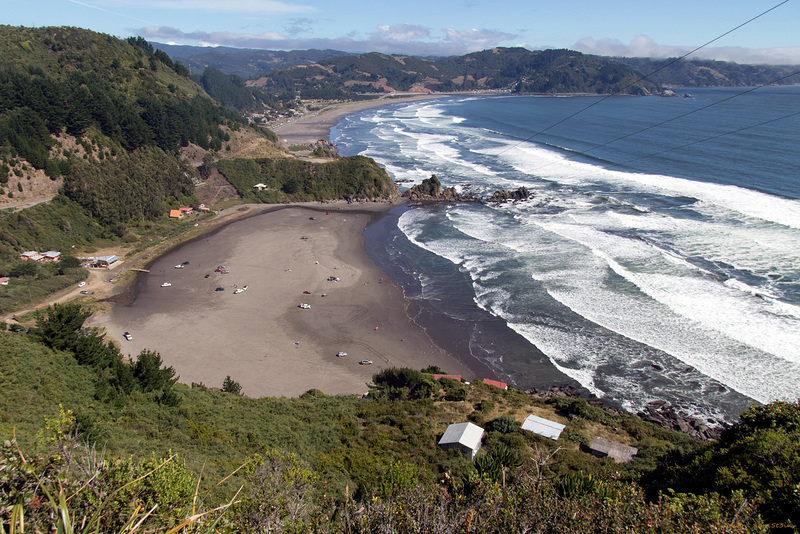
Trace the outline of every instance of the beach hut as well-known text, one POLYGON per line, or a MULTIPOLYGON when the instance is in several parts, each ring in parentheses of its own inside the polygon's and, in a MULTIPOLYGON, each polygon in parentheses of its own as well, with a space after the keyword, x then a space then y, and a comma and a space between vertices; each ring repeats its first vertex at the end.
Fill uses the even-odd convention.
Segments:
POLYGON ((463 454, 466 459, 473 461, 480 447, 484 429, 470 422, 464 423, 458 423, 449 425, 438 444, 443 450, 457 449, 463 454))
POLYGON ((602 457, 612 457, 616 463, 624 463, 630 461, 638 453, 638 449, 610 440, 600 437, 595 437, 592 441, 589 447, 591 451, 595 456, 602 457))
POLYGON ((521 428, 534 433, 557 441, 562 431, 564 430, 565 425, 548 420, 531 414, 526 419, 521 428))
POLYGON ((504 390, 508 390, 508 384, 504 382, 499 381, 490 379, 485 379, 486 378, 482 379, 483 384, 494 386, 504 390))

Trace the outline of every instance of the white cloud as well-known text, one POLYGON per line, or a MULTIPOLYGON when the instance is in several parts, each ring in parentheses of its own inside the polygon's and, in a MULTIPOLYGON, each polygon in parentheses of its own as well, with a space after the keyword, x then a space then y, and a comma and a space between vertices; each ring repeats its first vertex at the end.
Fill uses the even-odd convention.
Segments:
POLYGON ((196 45, 201 43, 205 46, 227 46, 245 48, 280 50, 331 49, 349 52, 376 52, 428 56, 440 56, 459 55, 498 46, 503 42, 516 36, 498 31, 473 29, 462 31, 446 29, 442 38, 438 39, 432 36, 430 30, 421 26, 400 24, 378 26, 377 31, 360 38, 354 34, 346 37, 334 38, 299 38, 294 36, 291 31, 286 35, 276 32, 268 32, 257 34, 222 32, 186 32, 172 27, 152 26, 132 30, 133 34, 152 40, 163 42, 167 40, 196 45))
POLYGON ((474 51, 492 47, 498 43, 507 41, 517 38, 517 35, 492 30, 482 29, 473 29, 458 31, 453 29, 445 28, 442 30, 445 34, 445 41, 462 43, 474 51))
POLYGON ((373 34, 373 38, 381 38, 388 41, 405 42, 422 40, 430 38, 430 31, 426 28, 417 25, 401 24, 395 25, 378 25, 379 34, 373 34))
MULTIPOLYGON (((646 35, 638 35, 628 45, 614 39, 603 39, 596 41, 591 38, 583 38, 571 48, 586 53, 607 56, 630 57, 646 57, 657 58, 680 57, 697 47, 664 45, 658 44, 646 35)), ((691 54, 687 59, 710 59, 747 64, 800 65, 800 47, 791 47, 760 49, 751 49, 740 47, 705 47, 691 54)))

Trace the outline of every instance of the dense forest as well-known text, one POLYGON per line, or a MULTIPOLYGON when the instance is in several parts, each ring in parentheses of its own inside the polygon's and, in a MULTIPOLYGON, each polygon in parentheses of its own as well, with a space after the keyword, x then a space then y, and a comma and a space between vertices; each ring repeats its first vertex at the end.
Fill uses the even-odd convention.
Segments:
POLYGON ((95 531, 134 532, 131 526, 165 532, 244 532, 390 533, 655 532, 791 532, 800 520, 800 403, 779 402, 750 408, 715 441, 702 442, 573 397, 538 398, 517 390, 433 376, 445 369, 385 369, 373 375, 368 396, 329 396, 314 388, 296 399, 244 397, 234 376, 219 384, 179 384, 172 368, 163 366, 159 353, 146 350, 127 359, 118 347, 105 342, 98 331, 82 326, 90 311, 72 303, 42 310, 29 334, 0 332, 0 425, 0 524, 6 533, 23 523, 31 531, 95 531), (469 421, 484 428, 483 446, 474 461, 436 446, 448 423, 469 421), (587 443, 596 435, 631 444, 640 452, 625 464, 588 454, 587 443), (556 442, 520 429, 520 422, 531 412, 567 425, 556 442))
POLYGON ((786 85, 800 83, 800 75, 796 66, 750 65, 722 61, 706 60, 688 60, 637 58, 614 58, 619 62, 648 75, 649 80, 663 85, 693 87, 742 86, 756 86, 766 84, 786 85))
POLYGON ((318 201, 331 198, 337 198, 350 200, 379 198, 384 199, 394 198, 399 195, 399 191, 385 170, 380 167, 371 159, 361 156, 340 158, 330 162, 317 164, 291 159, 226 160, 217 163, 216 167, 237 190, 240 196, 249 201, 272 203, 285 201, 290 198, 307 201, 318 201), (258 182, 266 187, 261 190, 253 189, 258 182))

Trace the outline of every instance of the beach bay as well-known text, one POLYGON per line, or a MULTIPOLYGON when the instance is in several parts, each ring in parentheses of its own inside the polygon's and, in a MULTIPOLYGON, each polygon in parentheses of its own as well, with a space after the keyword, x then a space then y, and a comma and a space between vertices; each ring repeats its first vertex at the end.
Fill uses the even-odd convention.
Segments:
POLYGON ((312 388, 328 394, 364 394, 373 374, 389 366, 419 368, 434 365, 471 379, 472 370, 433 343, 424 331, 409 319, 401 289, 373 264, 364 250, 362 233, 371 220, 392 206, 387 203, 348 204, 344 202, 304 206, 253 207, 252 214, 173 250, 153 261, 135 282, 133 302, 116 304, 110 312, 93 317, 91 326, 102 326, 122 344, 123 354, 134 356, 145 349, 159 352, 165 364, 174 367, 182 383, 219 387, 227 375, 241 384, 247 396, 297 396, 312 388), (132 333, 130 342, 121 338, 124 330, 132 333), (299 309, 300 302, 312 305, 310 309, 299 309), (359 364, 364 358, 374 362, 370 365, 359 364), (215 272, 222 265, 229 273, 215 272), (246 285, 246 292, 233 293, 246 285), (338 358, 340 350, 349 354, 338 358))

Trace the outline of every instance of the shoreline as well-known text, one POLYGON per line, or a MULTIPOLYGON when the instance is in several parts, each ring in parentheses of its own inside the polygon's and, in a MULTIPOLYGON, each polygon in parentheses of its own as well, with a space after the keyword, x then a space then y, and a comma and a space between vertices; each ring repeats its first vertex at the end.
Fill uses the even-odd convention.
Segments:
POLYGON ((117 301, 109 312, 90 318, 90 326, 100 326, 120 342, 123 353, 134 357, 146 349, 159 352, 165 365, 174 367, 182 383, 220 387, 226 375, 239 382, 250 397, 298 396, 312 388, 328 394, 363 394, 373 374, 390 367, 408 367, 417 370, 433 365, 470 380, 479 375, 473 366, 435 344, 425 330, 436 325, 418 325, 409 314, 410 304, 399 287, 370 258, 364 246, 363 230, 398 203, 328 203, 315 205, 306 204, 271 206, 214 228, 209 233, 182 244, 149 261, 150 274, 138 274, 131 287, 128 302, 117 301), (230 274, 214 273, 216 265, 225 265, 230 274), (298 302, 311 303, 311 310, 298 309, 298 302), (130 330, 133 340, 123 341, 122 332, 130 330), (248 291, 234 295, 233 290, 248 285, 248 291), (182 269, 174 268, 185 260, 191 262, 182 269), (345 358, 335 356, 340 350, 349 353, 345 358), (339 283, 327 280, 330 275, 340 279, 339 283), (374 363, 359 365, 365 359, 374 363))
POLYGON ((372 100, 357 102, 345 102, 328 106, 317 112, 305 115, 292 121, 269 127, 272 131, 280 137, 284 148, 294 145, 306 145, 322 139, 329 141, 331 129, 336 126, 341 118, 364 110, 378 108, 397 103, 411 102, 438 99, 452 96, 451 94, 436 93, 432 94, 393 96, 387 96, 372 100))

